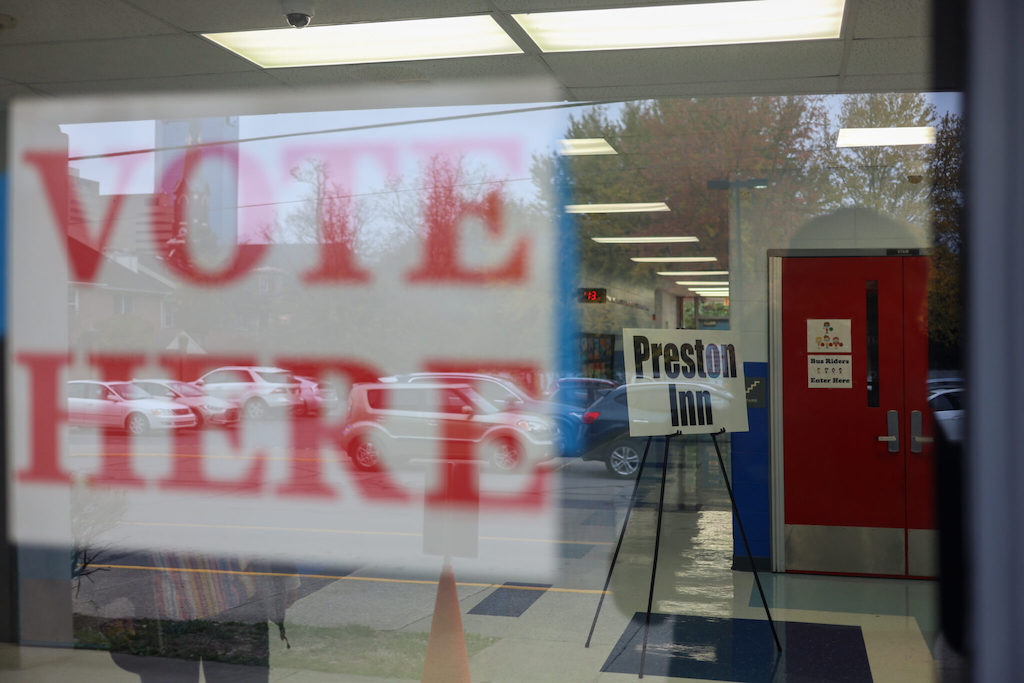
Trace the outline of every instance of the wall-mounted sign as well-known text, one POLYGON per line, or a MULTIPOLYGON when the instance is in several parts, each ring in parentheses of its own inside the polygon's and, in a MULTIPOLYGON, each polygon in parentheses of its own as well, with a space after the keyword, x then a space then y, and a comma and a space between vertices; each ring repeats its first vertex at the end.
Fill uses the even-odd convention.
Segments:
POLYGON ((734 333, 702 330, 623 329, 623 340, 630 436, 652 436, 682 433, 713 433, 723 429, 730 431, 747 431, 747 410, 742 359, 734 333))
POLYGON ((852 353, 851 338, 851 319, 807 319, 807 353, 852 353))
POLYGON ((807 319, 807 340, 808 388, 852 388, 852 350, 851 339, 852 323, 850 319, 807 319))

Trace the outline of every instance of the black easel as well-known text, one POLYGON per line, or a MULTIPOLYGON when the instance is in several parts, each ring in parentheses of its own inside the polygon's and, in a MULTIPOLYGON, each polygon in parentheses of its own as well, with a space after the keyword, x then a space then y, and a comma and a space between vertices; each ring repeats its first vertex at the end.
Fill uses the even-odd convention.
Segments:
MULTIPOLYGON (((639 678, 643 678, 644 667, 652 609, 660 542, 665 488, 668 468, 669 440, 675 436, 680 436, 681 432, 665 436, 664 458, 660 487, 655 544, 639 673, 639 678)), ((730 499, 735 519, 739 528, 746 552, 774 639, 778 652, 782 653, 782 648, 759 577, 735 500, 718 441, 717 436, 725 432, 724 428, 718 432, 710 434, 716 450, 717 457, 730 499)), ((585 646, 589 647, 623 540, 632 510, 635 505, 638 488, 653 437, 649 435, 639 468, 627 511, 609 569, 585 646)))

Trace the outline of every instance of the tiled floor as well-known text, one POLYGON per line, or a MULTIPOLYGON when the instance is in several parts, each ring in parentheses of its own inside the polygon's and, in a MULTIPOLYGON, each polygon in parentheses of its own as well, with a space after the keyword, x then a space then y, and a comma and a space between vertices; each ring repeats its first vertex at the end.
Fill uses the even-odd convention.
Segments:
MULTIPOLYGON (((762 579, 783 652, 779 654, 751 573, 731 571, 731 511, 711 502, 698 510, 665 510, 643 680, 787 681, 920 682, 936 680, 936 585, 931 582, 763 573, 762 579)), ((549 585, 517 581, 512 576, 507 583, 479 582, 454 570, 462 628, 469 648, 469 664, 474 682, 539 681, 577 682, 637 680, 650 582, 657 506, 639 505, 633 513, 590 647, 584 647, 631 488, 606 476, 598 464, 567 460, 563 470, 580 476, 563 499, 565 540, 558 579, 549 585)), ((293 682, 419 680, 419 673, 381 667, 363 671, 349 661, 327 662, 322 652, 313 653, 315 637, 375 636, 381 662, 407 655, 410 648, 421 658, 435 605, 437 577, 390 576, 371 567, 337 571, 336 578, 307 581, 301 598, 288 611, 289 651, 272 630, 270 680, 293 682)), ((0 678, 5 682, 130 681, 138 678, 116 667, 105 651, 1 646, 0 678)), ((647 485, 646 477, 640 493, 645 502, 656 501, 656 487, 647 485)))

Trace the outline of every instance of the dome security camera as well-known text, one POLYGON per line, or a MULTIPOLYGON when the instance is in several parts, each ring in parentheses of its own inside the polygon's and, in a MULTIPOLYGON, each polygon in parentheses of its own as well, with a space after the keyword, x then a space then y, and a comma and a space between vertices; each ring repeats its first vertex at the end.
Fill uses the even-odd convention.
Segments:
POLYGON ((282 0, 282 10, 287 21, 290 26, 301 29, 308 26, 315 13, 313 0, 282 0))

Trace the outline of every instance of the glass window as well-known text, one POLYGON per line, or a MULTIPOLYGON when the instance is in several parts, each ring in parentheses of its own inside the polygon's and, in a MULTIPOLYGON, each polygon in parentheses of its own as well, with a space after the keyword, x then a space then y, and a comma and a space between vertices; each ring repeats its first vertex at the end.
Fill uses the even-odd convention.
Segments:
MULTIPOLYGON (((8 508, 24 639, 86 648, 99 676, 154 659, 213 681, 222 656, 278 678, 308 669, 333 678, 428 679, 435 636, 426 617, 457 587, 467 616, 449 636, 465 646, 474 679, 558 680, 570 666, 581 681, 638 672, 639 620, 654 580, 648 673, 696 679, 770 680, 776 673, 760 606, 797 610, 806 647, 784 666, 813 680, 868 679, 877 662, 907 661, 907 681, 932 679, 937 669, 936 510, 950 509, 933 476, 935 422, 959 425, 963 311, 962 105, 956 93, 927 91, 932 4, 846 0, 838 38, 548 54, 539 33, 526 50, 562 83, 446 86, 445 72, 520 70, 520 58, 505 56, 245 71, 255 81, 331 80, 321 92, 237 89, 236 76, 201 68, 217 44, 154 67, 134 62, 129 47, 190 42, 209 20, 184 7, 125 11, 131 40, 96 34, 87 20, 75 37, 99 50, 58 79, 12 80, 11 88, 52 94, 13 105, 9 114, 10 311, 7 342, 8 508), (40 409, 47 385, 98 379, 123 395, 206 396, 195 414, 84 401, 40 409), (173 69, 201 71, 217 91, 123 94, 85 67, 121 46, 135 85, 193 83, 173 69), (573 624, 588 624, 600 596, 604 610, 589 653, 572 654, 573 624), (768 600, 754 593, 751 568, 770 573, 768 600), (878 142, 864 138, 871 131, 922 137, 878 142), (850 656, 825 658, 822 638, 850 656)), ((528 17, 554 19, 556 5, 595 8, 575 2, 490 3, 501 30, 525 20, 499 7, 515 3, 528 17)), ((28 17, 11 56, 61 43, 28 17)), ((353 30, 402 15, 401 2, 376 17, 367 2, 353 30)), ((321 3, 306 38, 340 19, 321 3)), ((68 397, 108 391, 94 383, 67 386, 68 397)), ((725 3, 742 12, 770 3, 725 3)))

